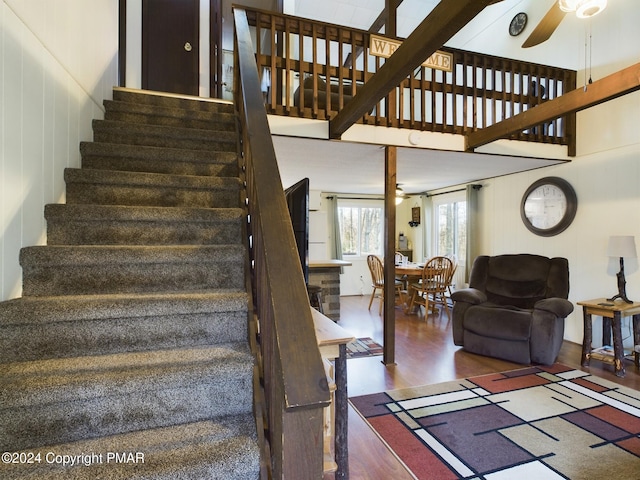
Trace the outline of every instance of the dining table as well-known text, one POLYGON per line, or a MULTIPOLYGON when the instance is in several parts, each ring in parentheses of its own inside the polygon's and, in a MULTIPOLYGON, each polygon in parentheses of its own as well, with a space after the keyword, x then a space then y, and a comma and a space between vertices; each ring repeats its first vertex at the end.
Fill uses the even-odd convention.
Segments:
POLYGON ((408 262, 407 263, 395 264, 395 275, 398 276, 417 277, 421 277, 424 266, 423 264, 408 262))
POLYGON ((405 295, 406 301, 404 306, 402 307, 405 313, 410 313, 409 310, 410 301, 412 294, 410 290, 410 285, 417 282, 421 279, 424 266, 423 263, 404 262, 395 265, 395 276, 402 281, 404 285, 403 290, 407 290, 405 295))

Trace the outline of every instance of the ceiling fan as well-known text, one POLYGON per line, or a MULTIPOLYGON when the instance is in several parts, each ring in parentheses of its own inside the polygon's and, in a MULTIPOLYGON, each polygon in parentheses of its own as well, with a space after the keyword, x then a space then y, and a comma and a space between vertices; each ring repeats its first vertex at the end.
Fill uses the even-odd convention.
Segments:
POLYGON ((589 18, 595 16, 606 8, 607 4, 607 0, 557 0, 552 6, 523 44, 522 47, 527 48, 540 44, 549 39, 564 18, 567 13, 574 12, 578 18, 589 18))

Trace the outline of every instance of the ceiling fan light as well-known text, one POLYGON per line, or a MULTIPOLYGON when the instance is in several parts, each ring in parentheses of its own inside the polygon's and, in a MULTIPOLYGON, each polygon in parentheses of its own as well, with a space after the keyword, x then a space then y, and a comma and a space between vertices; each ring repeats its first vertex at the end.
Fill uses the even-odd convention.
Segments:
POLYGON ((565 12, 575 12, 580 1, 581 0, 558 0, 558 4, 560 9, 565 12))
POLYGON ((588 18, 596 15, 601 12, 606 8, 607 4, 607 0, 584 0, 577 5, 576 14, 577 18, 588 18))

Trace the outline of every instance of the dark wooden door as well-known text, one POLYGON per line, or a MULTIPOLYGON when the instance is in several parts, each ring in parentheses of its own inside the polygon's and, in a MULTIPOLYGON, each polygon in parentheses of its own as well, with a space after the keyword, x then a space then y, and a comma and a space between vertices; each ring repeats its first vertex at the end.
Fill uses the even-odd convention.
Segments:
POLYGON ((199 0, 143 0, 142 25, 142 88, 150 90, 195 95, 199 94, 199 0))

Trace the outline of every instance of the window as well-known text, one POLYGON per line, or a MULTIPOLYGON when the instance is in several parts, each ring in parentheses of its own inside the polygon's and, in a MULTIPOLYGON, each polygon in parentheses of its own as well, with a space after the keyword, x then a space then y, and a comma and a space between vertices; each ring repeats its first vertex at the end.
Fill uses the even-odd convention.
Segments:
POLYGON ((464 261, 466 254, 466 201, 454 201, 445 202, 434 205, 435 211, 435 221, 436 223, 434 231, 436 232, 435 247, 436 255, 445 256, 453 256, 460 261, 464 261))
POLYGON ((382 255, 383 248, 384 211, 380 201, 359 201, 343 200, 338 204, 338 213, 343 256, 363 256, 371 254, 382 255))

